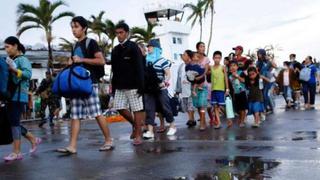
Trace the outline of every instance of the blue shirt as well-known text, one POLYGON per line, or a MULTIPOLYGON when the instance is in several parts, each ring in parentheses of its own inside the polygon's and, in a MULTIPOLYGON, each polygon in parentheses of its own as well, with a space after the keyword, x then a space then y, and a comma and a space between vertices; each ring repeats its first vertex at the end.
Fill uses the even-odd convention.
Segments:
MULTIPOLYGON (((240 82, 240 80, 234 77, 232 76, 234 75, 230 75, 229 78, 230 81, 234 90, 234 93, 237 94, 241 93, 242 92, 246 91, 246 87, 244 82, 240 82)), ((237 73, 240 77, 244 78, 245 77, 244 73, 240 70, 238 70, 237 73)))
POLYGON ((316 84, 316 81, 317 69, 315 65, 311 64, 312 65, 306 66, 311 69, 311 71, 310 78, 308 83, 311 84, 316 84))
POLYGON ((13 76, 13 82, 17 84, 18 83, 21 81, 20 86, 21 86, 20 91, 20 99, 18 99, 19 97, 19 87, 17 87, 17 88, 12 99, 12 101, 17 101, 21 102, 28 103, 28 99, 29 83, 30 80, 32 75, 32 67, 30 61, 24 56, 18 56, 14 61, 17 66, 17 69, 22 71, 22 75, 21 77, 13 76))

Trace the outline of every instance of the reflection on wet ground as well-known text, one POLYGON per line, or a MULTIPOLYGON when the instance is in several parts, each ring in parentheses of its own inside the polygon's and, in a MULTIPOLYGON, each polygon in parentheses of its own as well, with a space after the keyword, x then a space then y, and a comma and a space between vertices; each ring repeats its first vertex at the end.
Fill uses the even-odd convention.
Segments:
POLYGON ((295 141, 308 140, 312 140, 317 139, 318 135, 317 137, 317 132, 315 131, 297 131, 293 133, 293 135, 292 140, 295 141))
MULTIPOLYGON (((104 143, 104 138, 95 121, 83 121, 78 143, 78 154, 71 156, 62 156, 53 151, 57 148, 64 147, 68 144, 70 131, 69 122, 58 123, 54 128, 49 128, 46 124, 45 128, 39 129, 36 123, 29 123, 25 125, 33 133, 43 139, 37 154, 33 155, 28 154, 30 146, 25 140, 23 144, 24 160, 7 164, 0 162, 0 179, 49 179, 106 179, 117 180, 128 179, 149 180, 163 179, 236 180, 266 179, 295 180, 313 180, 320 176, 320 151, 318 135, 320 124, 318 119, 320 112, 314 111, 283 111, 279 110, 273 115, 269 116, 259 129, 252 129, 250 125, 253 121, 248 120, 247 127, 241 129, 236 125, 229 129, 224 127, 218 130, 209 127, 205 132, 199 132, 198 127, 189 129, 184 125, 188 115, 182 114, 175 119, 178 130, 176 136, 169 137, 164 133, 156 135, 155 139, 146 141, 142 146, 134 147, 129 138, 131 131, 130 123, 117 123, 109 125, 116 146, 113 152, 98 152, 99 147, 104 143)), ((11 146, 0 146, 1 157, 11 151, 11 146)))
POLYGON ((212 166, 217 168, 211 172, 200 172, 193 175, 185 176, 179 176, 171 178, 164 178, 170 180, 186 180, 190 179, 201 180, 228 180, 237 179, 241 180, 254 179, 261 180, 267 178, 272 178, 268 173, 269 170, 276 168, 282 163, 278 161, 271 159, 264 159, 260 157, 256 157, 238 156, 234 157, 228 156, 230 157, 219 157, 215 159, 212 166))

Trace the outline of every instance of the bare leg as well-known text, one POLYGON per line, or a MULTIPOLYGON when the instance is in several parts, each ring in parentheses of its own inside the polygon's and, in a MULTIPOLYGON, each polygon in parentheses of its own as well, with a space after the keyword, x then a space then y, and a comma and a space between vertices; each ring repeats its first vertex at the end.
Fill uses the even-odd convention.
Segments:
POLYGON ((77 141, 80 130, 80 120, 76 119, 72 119, 71 122, 71 132, 70 143, 68 147, 69 149, 70 147, 70 149, 75 151, 77 148, 77 141))
MULTIPOLYGON (((131 112, 125 109, 121 110, 118 110, 118 111, 122 117, 123 116, 132 126, 132 133, 130 137, 130 139, 133 139, 135 136, 135 125, 133 117, 131 112)), ((145 116, 145 113, 143 113, 143 116, 145 116)))
POLYGON ((206 127, 205 112, 204 108, 200 108, 199 110, 200 122, 200 130, 204 130, 206 127))
POLYGON ((163 115, 160 113, 158 113, 158 115, 160 122, 160 129, 165 129, 165 124, 163 115))
POLYGON ((25 137, 31 144, 33 149, 36 145, 36 139, 34 135, 32 133, 28 132, 25 136, 25 137))
POLYGON ((137 140, 141 140, 142 130, 142 123, 145 116, 145 113, 142 111, 138 112, 134 112, 134 116, 135 128, 135 139, 137 140))
POLYGON ((215 113, 215 117, 217 124, 217 126, 220 126, 221 123, 220 118, 220 107, 216 105, 214 107, 215 113))
POLYGON ((21 151, 21 140, 14 140, 13 143, 13 152, 17 154, 19 154, 21 151))
POLYGON ((194 121, 195 120, 194 117, 194 111, 188 111, 188 115, 189 119, 190 120, 194 121))
POLYGON ((259 124, 260 122, 260 113, 254 113, 254 119, 256 124, 259 124))
POLYGON ((105 139, 105 144, 109 144, 113 142, 112 141, 111 137, 110 132, 107 121, 105 120, 104 116, 101 115, 101 116, 96 117, 96 119, 103 134, 105 139))
POLYGON ((134 125, 134 120, 131 112, 125 109, 121 110, 118 110, 118 111, 122 117, 123 116, 133 127, 134 125))

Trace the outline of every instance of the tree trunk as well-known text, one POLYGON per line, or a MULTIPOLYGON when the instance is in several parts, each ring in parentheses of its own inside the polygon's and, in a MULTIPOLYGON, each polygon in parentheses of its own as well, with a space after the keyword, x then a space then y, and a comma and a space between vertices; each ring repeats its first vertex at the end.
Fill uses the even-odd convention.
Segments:
POLYGON ((202 20, 200 18, 200 43, 202 40, 202 36, 203 30, 202 27, 203 29, 202 25, 203 27, 202 20))
POLYGON ((48 58, 49 56, 48 63, 48 70, 51 70, 53 67, 53 57, 52 52, 51 41, 48 41, 48 58))
POLYGON ((211 11, 211 19, 210 28, 210 32, 208 44, 207 51, 207 55, 209 55, 211 42, 212 41, 213 29, 213 21, 214 13, 214 9, 212 6, 211 11))
POLYGON ((48 63, 47 68, 50 73, 51 71, 51 70, 53 67, 53 57, 51 44, 52 38, 51 32, 49 31, 47 31, 46 34, 47 41, 48 47, 48 63))

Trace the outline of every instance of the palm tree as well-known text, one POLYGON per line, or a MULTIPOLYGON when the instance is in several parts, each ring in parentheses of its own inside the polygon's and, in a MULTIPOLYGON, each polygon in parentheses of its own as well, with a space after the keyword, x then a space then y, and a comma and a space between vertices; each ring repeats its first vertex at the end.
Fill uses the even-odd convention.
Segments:
POLYGON ((108 47, 113 48, 114 46, 114 41, 116 37, 116 31, 115 33, 116 27, 116 25, 120 23, 123 23, 124 21, 125 20, 121 20, 117 22, 117 24, 112 21, 113 20, 108 19, 106 21, 105 19, 104 28, 104 32, 108 37, 111 41, 111 45, 108 47))
POLYGON ((207 50, 207 54, 209 54, 210 47, 212 38, 213 30, 213 18, 215 13, 214 6, 215 0, 204 0, 205 4, 204 11, 204 18, 206 15, 208 10, 211 16, 210 19, 210 32, 208 44, 207 50))
POLYGON ((191 26, 194 27, 194 26, 198 21, 200 25, 200 41, 202 40, 203 26, 203 22, 204 14, 203 16, 205 1, 198 0, 197 4, 189 3, 185 4, 184 7, 184 8, 188 8, 192 10, 192 12, 190 16, 188 16, 187 21, 193 20, 192 21, 191 26))
POLYGON ((102 41, 101 37, 103 33, 105 25, 104 26, 103 20, 103 18, 102 20, 104 13, 105 15, 105 11, 101 11, 97 17, 93 15, 91 15, 91 17, 92 21, 89 20, 88 23, 89 31, 90 29, 89 33, 93 33, 97 35, 98 37, 98 41, 100 45, 102 44, 101 39, 102 41))
POLYGON ((75 43, 77 42, 75 41, 72 42, 64 38, 60 38, 60 40, 63 42, 59 43, 60 48, 65 51, 71 52, 73 48, 75 43))
POLYGON ((136 40, 135 41, 135 42, 140 43, 147 43, 157 35, 153 32, 154 27, 158 25, 156 24, 154 24, 148 23, 148 25, 146 29, 138 27, 133 27, 131 30, 132 35, 131 38, 136 40))
POLYGON ((48 68, 51 68, 53 63, 52 48, 51 43, 53 38, 52 35, 52 24, 58 20, 64 17, 73 17, 74 13, 68 11, 62 12, 54 16, 54 12, 57 8, 67 4, 63 1, 58 0, 60 1, 51 2, 47 0, 39 0, 39 6, 34 6, 30 4, 26 4, 22 3, 18 5, 17 14, 18 14, 18 18, 17 22, 18 30, 17 35, 19 36, 24 32, 27 30, 32 29, 39 28, 44 30, 46 35, 46 38, 48 46, 48 54, 49 58, 48 63, 48 68))

